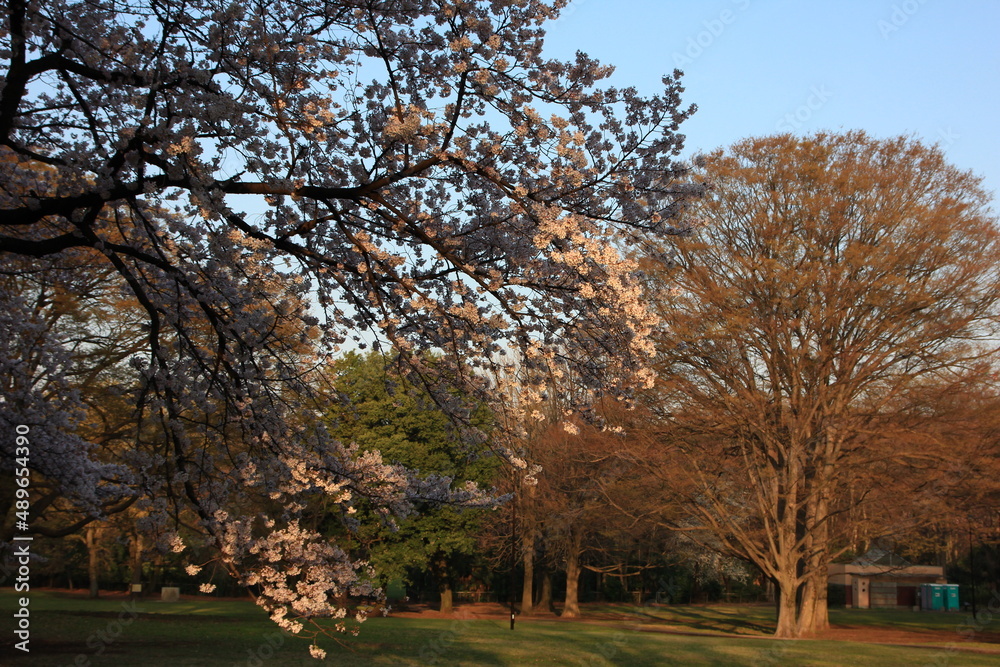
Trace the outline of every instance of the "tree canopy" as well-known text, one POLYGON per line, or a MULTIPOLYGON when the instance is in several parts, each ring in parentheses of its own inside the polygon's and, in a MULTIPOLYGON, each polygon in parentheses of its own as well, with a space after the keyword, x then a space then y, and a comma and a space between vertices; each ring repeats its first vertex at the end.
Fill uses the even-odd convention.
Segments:
MULTIPOLYGON (((356 444, 361 451, 377 451, 387 461, 400 464, 422 475, 440 475, 459 485, 469 479, 489 489, 496 481, 498 461, 485 444, 464 442, 456 425, 439 407, 423 387, 413 386, 401 377, 393 360, 376 351, 366 354, 348 353, 334 363, 332 384, 338 398, 333 401, 328 416, 331 434, 342 442, 356 444)), ((423 503, 418 505, 419 512, 390 527, 368 507, 357 514, 361 526, 353 534, 383 581, 394 579, 410 580, 413 572, 430 572, 443 591, 443 607, 450 605, 451 580, 456 576, 457 561, 475 553, 481 515, 446 505, 423 503)), ((487 430, 491 421, 487 410, 479 409, 472 420, 487 430)))
MULTIPOLYGON (((449 375, 467 384, 463 396, 486 395, 482 372, 515 347, 523 353, 518 380, 530 393, 556 356, 574 362, 584 383, 610 377, 643 382, 653 318, 642 303, 633 263, 615 249, 617 239, 647 229, 663 230, 695 187, 678 182, 679 125, 692 111, 681 107, 678 75, 665 77, 663 94, 650 96, 598 84, 612 71, 580 53, 571 63, 543 58, 543 25, 560 8, 536 1, 455 3, 424 0, 298 2, 205 0, 12 0, 4 5, 0 131, 0 259, 6 271, 75 249, 103 268, 145 315, 145 345, 127 361, 136 416, 130 472, 119 479, 176 526, 181 505, 194 513, 189 526, 205 533, 234 573, 261 592, 260 601, 285 628, 329 611, 332 595, 373 593, 364 565, 300 526, 301 496, 328 493, 346 506, 359 494, 405 515, 412 495, 432 496, 429 485, 372 452, 362 454, 329 437, 311 400, 310 374, 344 344, 389 339, 401 352, 401 360, 436 389, 435 371, 419 352, 433 348, 461 361, 449 375), (250 516, 243 507, 272 508, 250 516)), ((3 340, 39 343, 33 380, 7 386, 0 415, 5 431, 22 422, 34 429, 32 468, 40 475, 59 476, 41 464, 69 451, 64 478, 89 466, 71 405, 46 399, 37 389, 65 378, 65 337, 44 330, 21 294, 2 294, 3 340)), ((438 497, 455 499, 456 489, 438 488, 438 497)), ((437 390, 443 402, 457 394, 437 390)))
POLYGON ((995 346, 1000 285, 1000 233, 978 178, 948 165, 941 150, 906 137, 878 140, 862 132, 801 136, 781 135, 746 140, 707 156, 695 176, 709 183, 708 193, 685 213, 690 234, 669 244, 670 262, 651 263, 662 320, 658 344, 662 385, 657 395, 658 411, 668 419, 670 438, 683 455, 678 459, 696 482, 690 498, 703 525, 712 529, 731 552, 754 563, 782 589, 778 635, 804 634, 826 624, 826 569, 833 552, 831 521, 877 481, 873 476, 850 476, 879 457, 916 455, 925 440, 912 435, 930 427, 914 414, 932 415, 918 406, 930 387, 956 386, 980 370, 995 346))

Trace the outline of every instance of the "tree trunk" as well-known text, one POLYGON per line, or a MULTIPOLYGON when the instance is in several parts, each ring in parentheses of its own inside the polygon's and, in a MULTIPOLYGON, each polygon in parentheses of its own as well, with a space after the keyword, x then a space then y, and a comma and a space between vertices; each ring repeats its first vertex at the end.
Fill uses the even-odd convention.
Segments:
MULTIPOLYGON (((805 529, 807 533, 807 555, 803 563, 805 570, 805 581, 797 625, 797 635, 801 637, 814 635, 815 633, 829 628, 829 620, 827 603, 828 593, 828 571, 830 531, 829 526, 829 505, 828 498, 832 477, 831 465, 823 465, 813 481, 813 491, 810 495, 812 499, 807 503, 805 529)), ((830 461, 837 451, 835 434, 827 433, 825 459, 830 461)))
POLYGON ((800 599, 800 580, 802 563, 802 548, 804 524, 804 509, 799 502, 801 473, 800 456, 789 454, 784 463, 785 469, 778 474, 778 488, 774 494, 779 503, 777 521, 774 531, 774 540, 777 546, 774 565, 774 582, 777 588, 777 624, 775 638, 793 638, 797 636, 797 622, 800 599))
POLYGON ((825 572, 818 572, 815 593, 813 600, 812 625, 811 630, 813 633, 829 629, 830 627, 828 608, 828 578, 825 572))
POLYGON ((574 618, 580 616, 579 601, 579 580, 581 572, 580 561, 580 538, 574 535, 571 542, 567 556, 566 571, 566 587, 565 602, 562 613, 563 618, 574 618))
POLYGON ((799 610, 798 637, 807 637, 830 628, 830 614, 827 600, 829 589, 826 558, 817 556, 810 565, 811 573, 803 588, 801 606, 799 610))
POLYGON ((552 574, 546 570, 541 576, 541 588, 539 598, 536 606, 538 610, 549 612, 554 611, 552 597, 552 574))
POLYGON ((154 568, 151 575, 150 587, 149 588, 150 592, 154 594, 161 589, 163 567, 161 558, 157 557, 154 568))
POLYGON ((796 600, 797 596, 796 576, 793 572, 782 573, 776 582, 778 590, 778 609, 777 626, 774 636, 776 638, 793 638, 797 636, 796 612, 797 608, 796 600))
POLYGON ((528 615, 533 614, 534 552, 535 532, 533 528, 526 530, 522 545, 523 567, 524 571, 523 578, 521 609, 520 610, 522 615, 528 615))
POLYGON ((135 586, 142 584, 142 553, 143 555, 142 536, 137 533, 133 537, 131 543, 131 576, 130 597, 134 599, 141 596, 142 592, 135 592, 135 586))
POLYGON ((87 526, 85 537, 88 554, 89 598, 99 598, 99 558, 96 533, 96 526, 92 523, 87 526))
POLYGON ((801 594, 798 603, 798 611, 796 621, 796 637, 807 637, 812 635, 815 618, 814 616, 816 607, 816 595, 815 584, 811 576, 810 578, 800 589, 801 594))
POLYGON ((446 578, 440 586, 440 611, 443 613, 453 613, 453 592, 450 582, 446 578))
POLYGON ((802 637, 813 636, 816 632, 829 629, 829 620, 827 600, 828 596, 828 577, 826 564, 824 556, 818 555, 810 559, 809 567, 810 573, 802 589, 802 596, 800 602, 797 623, 797 636, 802 637))

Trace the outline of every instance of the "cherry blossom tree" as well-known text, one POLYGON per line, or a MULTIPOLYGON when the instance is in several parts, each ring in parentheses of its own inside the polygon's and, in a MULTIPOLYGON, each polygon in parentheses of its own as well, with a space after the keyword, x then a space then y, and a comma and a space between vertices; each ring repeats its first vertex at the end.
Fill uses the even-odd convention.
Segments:
MULTIPOLYGON (((330 0, 304 3, 287 0, 11 0, 4 5, 0 118, 0 261, 41 259, 83 247, 98 255, 147 320, 144 351, 132 357, 136 412, 134 484, 151 516, 193 517, 188 528, 202 531, 278 622, 297 631, 305 618, 348 615, 335 596, 375 594, 366 565, 301 526, 302 496, 329 493, 349 516, 354 499, 365 496, 392 514, 406 515, 413 497, 480 503, 479 490, 449 491, 449 480, 424 480, 325 435, 309 390, 310 372, 343 346, 384 339, 400 350, 403 364, 433 389, 442 386, 420 352, 431 349, 460 360, 446 374, 468 385, 460 392, 435 392, 445 406, 457 396, 483 396, 482 374, 514 378, 531 397, 555 359, 574 364, 583 383, 614 376, 624 385, 646 382, 652 316, 643 306, 633 264, 616 248, 631 235, 663 229, 696 188, 678 184, 679 125, 693 109, 682 109, 677 71, 656 96, 599 85, 612 71, 580 53, 571 63, 542 58, 543 26, 566 3, 330 0), (512 374, 493 367, 513 348, 526 360, 512 374)), ((70 406, 45 400, 27 382, 18 395, 5 394, 0 410, 5 434, 22 422, 38 433, 31 462, 38 475, 60 476, 39 465, 62 451, 73 451, 80 466, 88 465, 70 406)), ((4 295, 3 340, 30 337, 34 322, 17 315, 18 295, 4 295)), ((53 335, 43 373, 59 378, 62 341, 53 335)), ((16 351, 3 347, 10 370, 16 351)))

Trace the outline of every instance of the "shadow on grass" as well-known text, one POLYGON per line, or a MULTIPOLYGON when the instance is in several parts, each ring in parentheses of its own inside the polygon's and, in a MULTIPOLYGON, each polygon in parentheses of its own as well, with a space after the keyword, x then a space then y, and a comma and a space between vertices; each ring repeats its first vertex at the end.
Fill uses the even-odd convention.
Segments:
MULTIPOLYGON (((728 634, 749 635, 771 635, 775 630, 775 622, 770 619, 760 618, 765 614, 753 614, 737 609, 715 608, 688 607, 669 609, 669 621, 678 622, 691 628, 728 634)), ((772 610, 768 608, 767 613, 773 614, 772 610)))
POLYGON ((775 613, 772 606, 743 606, 739 607, 707 606, 679 606, 648 604, 640 606, 625 606, 611 605, 595 606, 591 609, 586 609, 584 615, 585 620, 594 610, 599 617, 613 617, 617 615, 624 620, 629 620, 646 625, 656 624, 667 625, 684 625, 684 630, 705 633, 709 632, 747 636, 764 636, 772 634, 775 628, 775 613))

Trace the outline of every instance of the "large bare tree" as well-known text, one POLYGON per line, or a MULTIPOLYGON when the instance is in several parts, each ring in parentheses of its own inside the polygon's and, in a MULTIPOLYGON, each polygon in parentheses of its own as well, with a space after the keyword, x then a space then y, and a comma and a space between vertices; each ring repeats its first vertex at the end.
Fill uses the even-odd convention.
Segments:
MULTIPOLYGON (((953 382, 976 367, 995 345, 1000 265, 1000 236, 979 179, 948 164, 942 150, 906 137, 881 140, 860 132, 799 137, 784 135, 746 140, 707 156, 696 176, 709 184, 709 194, 687 210, 688 235, 669 245, 669 259, 653 262, 662 325, 659 341, 661 388, 657 400, 694 487, 690 500, 703 526, 711 528, 729 551, 755 563, 781 589, 777 636, 792 637, 826 627, 826 570, 832 554, 831 520, 853 500, 864 498, 864 489, 848 488, 851 480, 878 483, 870 476, 849 474, 879 456, 876 449, 891 446, 903 457, 907 443, 897 417, 920 412, 908 403, 916 387, 953 382)), ((921 422, 910 420, 905 429, 920 430, 921 422)))

